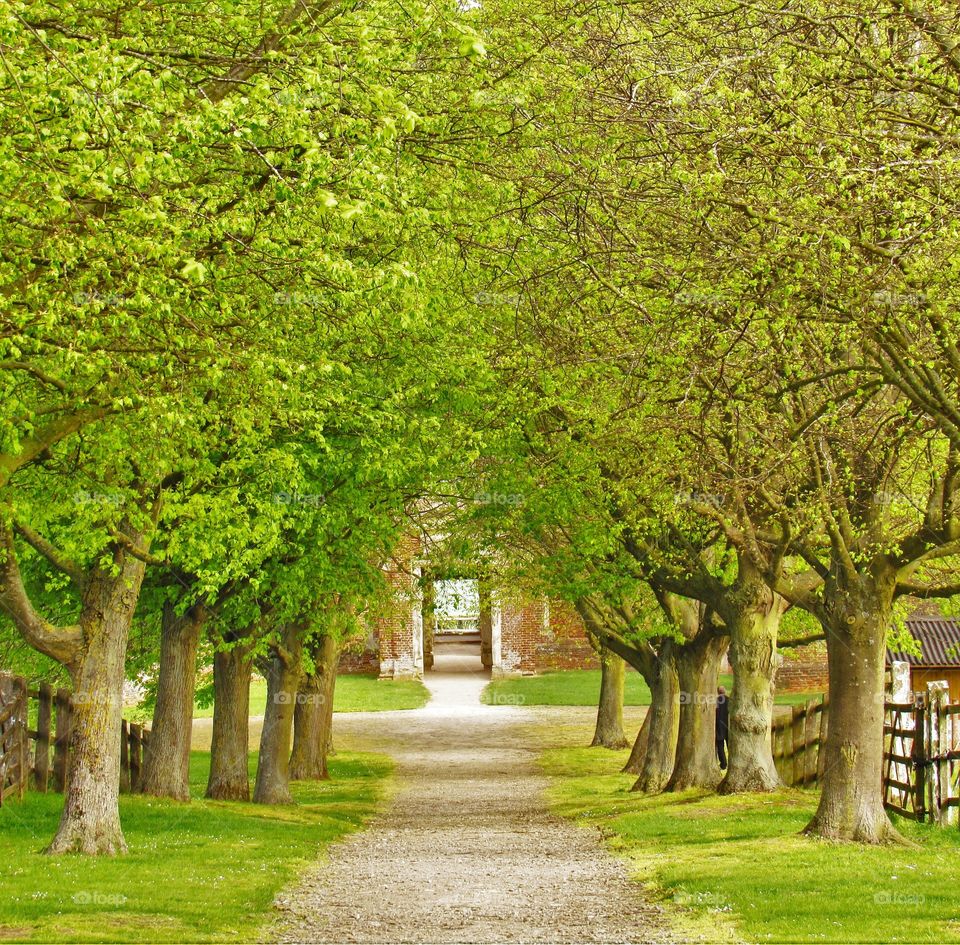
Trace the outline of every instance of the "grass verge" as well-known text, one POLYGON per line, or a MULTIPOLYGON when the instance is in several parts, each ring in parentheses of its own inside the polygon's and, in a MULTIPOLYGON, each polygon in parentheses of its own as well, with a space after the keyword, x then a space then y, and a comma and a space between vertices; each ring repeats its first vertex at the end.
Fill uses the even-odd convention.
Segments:
MULTIPOLYGON (((121 799, 121 815, 130 854, 119 858, 45 857, 39 852, 55 833, 63 796, 30 793, 24 803, 6 804, 0 813, 0 861, 3 865, 0 901, 0 941, 35 942, 209 942, 262 940, 261 930, 271 918, 271 904, 277 892, 289 884, 334 841, 361 827, 373 814, 383 796, 391 769, 391 760, 379 755, 338 752, 331 760, 332 781, 295 783, 296 806, 273 807, 202 800, 209 767, 209 754, 194 753, 191 760, 191 787, 197 798, 189 804, 125 794, 121 799)), ((257 759, 251 754, 251 774, 257 759)))
POLYGON ((545 751, 540 763, 553 782, 548 795, 557 813, 602 829, 614 850, 628 859, 638 880, 648 884, 678 914, 713 941, 735 935, 754 942, 960 942, 956 889, 960 883, 960 831, 896 821, 912 846, 865 847, 812 840, 798 835, 814 811, 817 796, 809 791, 785 790, 773 795, 723 797, 695 792, 651 797, 628 793, 634 777, 618 773, 628 754, 595 749, 564 748, 545 751))
MULTIPOLYGON (((430 700, 429 692, 419 679, 380 679, 375 676, 359 674, 345 674, 338 677, 334 698, 334 712, 349 712, 408 710, 420 708, 430 700)), ((266 681, 255 677, 251 684, 250 695, 250 716, 263 716, 266 704, 266 681)), ((128 720, 149 723, 152 718, 152 707, 142 705, 129 707, 123 711, 128 720)), ((206 705, 194 705, 194 718, 211 718, 213 714, 213 703, 206 705)))
MULTIPOLYGON (((487 704, 558 705, 569 706, 596 706, 599 696, 601 674, 599 670, 565 670, 544 673, 536 676, 511 677, 492 681, 483 691, 482 701, 487 704)), ((633 671, 627 673, 624 703, 630 706, 650 705, 650 692, 641 676, 633 671)), ((778 705, 805 704, 808 700, 818 697, 821 693, 783 693, 776 696, 775 701, 778 705)), ((722 675, 719 682, 732 692, 732 675, 722 675)))

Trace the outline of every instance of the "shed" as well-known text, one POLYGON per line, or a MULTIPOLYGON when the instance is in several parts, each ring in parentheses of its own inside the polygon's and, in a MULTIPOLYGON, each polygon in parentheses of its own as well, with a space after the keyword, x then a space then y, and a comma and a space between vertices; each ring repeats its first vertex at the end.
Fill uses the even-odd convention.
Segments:
POLYGON ((924 615, 916 614, 906 620, 906 627, 921 646, 921 656, 887 650, 887 666, 894 660, 907 662, 910 666, 912 689, 916 691, 925 690, 928 682, 946 680, 949 686, 951 702, 960 702, 960 621, 940 615, 924 615))

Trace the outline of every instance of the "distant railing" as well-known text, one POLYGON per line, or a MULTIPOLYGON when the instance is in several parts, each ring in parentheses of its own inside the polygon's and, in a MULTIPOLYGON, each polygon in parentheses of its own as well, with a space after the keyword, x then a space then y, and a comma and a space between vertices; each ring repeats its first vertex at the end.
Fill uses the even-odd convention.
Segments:
POLYGON ((439 616, 436 618, 435 633, 463 634, 479 632, 479 618, 476 616, 439 616))

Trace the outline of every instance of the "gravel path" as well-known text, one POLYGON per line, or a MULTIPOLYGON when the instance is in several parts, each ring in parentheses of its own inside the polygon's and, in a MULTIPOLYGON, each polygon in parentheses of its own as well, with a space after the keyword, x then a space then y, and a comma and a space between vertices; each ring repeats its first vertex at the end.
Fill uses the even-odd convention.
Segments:
POLYGON ((443 943, 582 942, 668 942, 674 939, 659 908, 643 898, 642 888, 629 880, 625 868, 602 848, 599 835, 550 814, 542 795, 547 783, 535 768, 536 746, 530 746, 531 713, 512 706, 482 706, 478 699, 488 675, 471 671, 475 663, 456 653, 437 656, 437 670, 424 679, 434 698, 424 710, 337 716, 338 735, 355 747, 386 752, 396 758, 399 787, 388 806, 367 829, 332 848, 329 860, 276 900, 284 914, 276 935, 283 942, 443 943))

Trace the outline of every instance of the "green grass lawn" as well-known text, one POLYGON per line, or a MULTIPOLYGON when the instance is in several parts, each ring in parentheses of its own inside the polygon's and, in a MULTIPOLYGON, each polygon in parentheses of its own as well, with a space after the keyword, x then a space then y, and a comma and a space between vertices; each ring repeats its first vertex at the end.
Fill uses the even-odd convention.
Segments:
MULTIPOLYGON (((511 677, 492 681, 483 691, 481 698, 485 704, 507 704, 583 706, 597 706, 600 687, 600 670, 566 670, 549 672, 533 676, 511 677)), ((625 705, 650 705, 650 692, 639 673, 630 672, 626 674, 625 705)))
MULTIPOLYGON (((493 681, 485 688, 481 701, 490 704, 559 705, 568 706, 596 706, 599 697, 601 670, 568 670, 544 673, 540 675, 508 678, 493 681)), ((624 704, 633 706, 650 704, 650 692, 641 676, 635 672, 627 672, 624 704)), ((820 693, 785 693, 776 696, 775 700, 778 705, 804 704, 810 699, 818 697, 820 693)), ((722 675, 719 682, 732 691, 732 675, 722 675)))
MULTIPOLYGON (((346 674, 338 677, 334 699, 335 712, 384 711, 418 709, 429 701, 429 692, 419 679, 379 679, 372 675, 346 674)), ((266 703, 266 682, 256 677, 251 684, 250 699, 250 715, 263 716, 266 703)), ((148 710, 144 707, 129 707, 123 714, 132 721, 149 722, 152 717, 152 709, 148 710)), ((213 704, 205 706, 195 705, 194 718, 210 718, 213 714, 213 704)))
MULTIPOLYGON (((121 858, 44 857, 39 852, 55 833, 63 796, 29 793, 24 803, 11 803, 0 810, 0 940, 47 942, 199 942, 259 940, 276 892, 294 881, 304 865, 313 862, 330 843, 362 826, 379 804, 392 766, 384 756, 339 752, 331 758, 331 782, 294 784, 297 806, 275 807, 201 800, 209 767, 209 754, 193 753, 191 768, 192 789, 197 797, 190 805, 125 794, 121 799, 122 822, 131 853, 121 858)), ((256 758, 251 753, 251 774, 255 768, 256 758)))
POLYGON ((870 848, 811 840, 798 835, 816 807, 815 793, 790 789, 771 796, 727 797, 694 793, 648 797, 628 793, 634 777, 618 773, 628 753, 580 749, 555 749, 543 754, 541 764, 553 782, 548 795, 558 813, 604 830, 612 848, 629 859, 639 879, 651 886, 691 928, 713 941, 736 936, 755 942, 960 942, 960 914, 957 891, 960 886, 960 831, 897 821, 897 826, 913 843, 909 846, 870 848))

